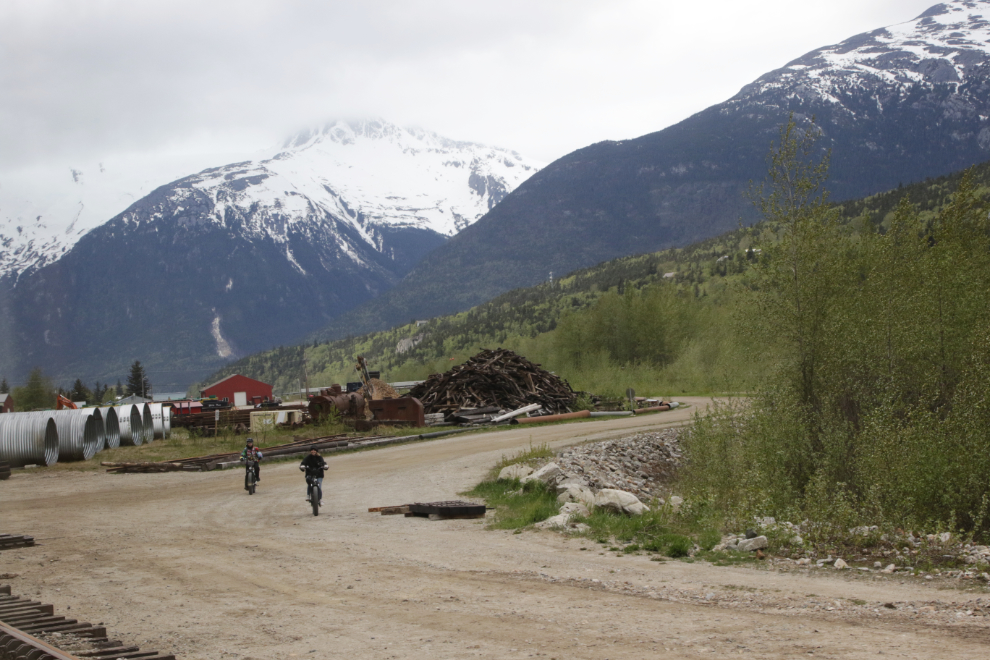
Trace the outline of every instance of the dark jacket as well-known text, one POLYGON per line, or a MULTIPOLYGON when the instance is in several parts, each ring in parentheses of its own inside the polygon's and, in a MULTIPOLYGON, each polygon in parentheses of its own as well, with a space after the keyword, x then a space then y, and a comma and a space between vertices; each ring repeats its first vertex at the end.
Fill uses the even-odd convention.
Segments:
POLYGON ((328 468, 328 466, 322 456, 309 454, 301 461, 301 467, 307 468, 306 469, 307 474, 312 474, 319 478, 324 478, 324 470, 328 468))

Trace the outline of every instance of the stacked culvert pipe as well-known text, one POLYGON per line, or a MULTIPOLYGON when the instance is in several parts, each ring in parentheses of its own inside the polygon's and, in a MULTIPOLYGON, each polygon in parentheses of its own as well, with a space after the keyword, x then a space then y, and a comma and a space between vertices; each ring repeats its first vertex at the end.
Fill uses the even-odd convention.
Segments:
POLYGON ((59 456, 59 443, 58 428, 49 410, 44 412, 8 413, 0 415, 0 460, 7 462, 13 467, 21 467, 34 464, 48 466, 56 463, 59 456))
POLYGON ((102 414, 104 423, 105 439, 105 449, 113 449, 119 447, 121 442, 121 436, 117 413, 115 407, 102 407, 99 409, 102 414))
POLYGON ((163 406, 161 403, 148 403, 153 423, 153 439, 164 439, 163 406))
POLYGON ((102 451, 106 448, 106 429, 102 413, 99 408, 81 408, 78 412, 85 416, 92 416, 96 422, 98 441, 96 452, 98 453, 102 451))
POLYGON ((132 404, 115 407, 117 415, 120 434, 120 446, 140 446, 144 440, 144 430, 142 416, 137 406, 132 404))
POLYGON ((165 439, 170 438, 171 432, 171 414, 172 406, 163 406, 162 412, 163 426, 163 435, 165 439))
POLYGON ((79 410, 62 410, 49 413, 57 424, 59 448, 58 459, 63 462, 88 460, 96 454, 100 439, 98 432, 97 420, 91 415, 82 415, 79 410))
POLYGON ((155 438, 154 420, 151 412, 151 408, 149 404, 146 403, 139 406, 142 416, 142 420, 144 431, 144 442, 148 443, 152 442, 155 438))

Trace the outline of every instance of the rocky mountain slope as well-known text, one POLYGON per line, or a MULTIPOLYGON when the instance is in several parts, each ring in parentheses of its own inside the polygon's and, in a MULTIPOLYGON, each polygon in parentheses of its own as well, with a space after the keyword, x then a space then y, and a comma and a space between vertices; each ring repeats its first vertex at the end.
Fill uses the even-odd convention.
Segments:
POLYGON ((913 20, 853 37, 841 43, 814 50, 744 87, 736 96, 659 132, 629 140, 601 142, 569 154, 534 175, 481 220, 427 256, 401 284, 377 300, 338 319, 316 336, 334 338, 464 309, 510 289, 546 280, 551 272, 561 274, 619 256, 649 252, 710 237, 757 218, 744 194, 751 181, 763 179, 767 149, 791 113, 804 126, 814 117, 824 133, 823 148, 832 149, 831 187, 835 199, 851 199, 950 172, 990 159, 990 8, 988 0, 958 0, 937 5, 913 20))
POLYGON ((338 122, 295 136, 279 148, 254 160, 209 169, 158 188, 103 225, 84 234, 62 257, 52 260, 42 249, 37 259, 9 260, 0 284, 0 338, 0 372, 16 377, 37 364, 58 377, 116 378, 133 359, 141 359, 159 386, 183 386, 233 357, 294 340, 396 284, 424 255, 491 209, 539 166, 513 152, 459 141, 375 120, 362 122, 338 122))

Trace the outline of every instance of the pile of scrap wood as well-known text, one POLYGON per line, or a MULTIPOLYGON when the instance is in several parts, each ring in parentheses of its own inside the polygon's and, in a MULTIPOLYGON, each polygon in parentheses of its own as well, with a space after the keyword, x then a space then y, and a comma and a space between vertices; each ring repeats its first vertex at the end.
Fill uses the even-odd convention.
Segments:
POLYGON ((513 410, 532 404, 537 404, 550 413, 568 413, 575 397, 569 383, 508 349, 483 351, 464 363, 442 374, 434 374, 411 390, 409 395, 422 401, 426 413, 455 413, 460 410, 470 409, 472 414, 479 414, 478 409, 513 410))
MULTIPOLYGON (((102 462, 101 465, 107 468, 107 472, 120 473, 145 473, 179 471, 208 471, 228 466, 239 462, 240 451, 222 454, 194 457, 165 462, 144 462, 122 463, 102 462)), ((350 442, 345 434, 314 439, 298 438, 290 443, 260 449, 264 458, 273 458, 305 455, 314 446, 320 451, 331 450, 347 447, 350 442)))

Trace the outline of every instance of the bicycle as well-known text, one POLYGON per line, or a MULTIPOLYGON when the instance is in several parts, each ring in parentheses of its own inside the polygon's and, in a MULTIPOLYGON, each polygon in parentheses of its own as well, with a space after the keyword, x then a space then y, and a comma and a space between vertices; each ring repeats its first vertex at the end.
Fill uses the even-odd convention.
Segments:
POLYGON ((250 459, 240 459, 245 461, 246 465, 245 482, 245 491, 246 489, 250 495, 254 495, 256 488, 256 481, 255 466, 257 465, 257 461, 250 459))
POLYGON ((318 477, 314 474, 312 474, 307 471, 306 478, 310 500, 312 507, 313 515, 318 517, 321 504, 322 490, 318 482, 318 477))

